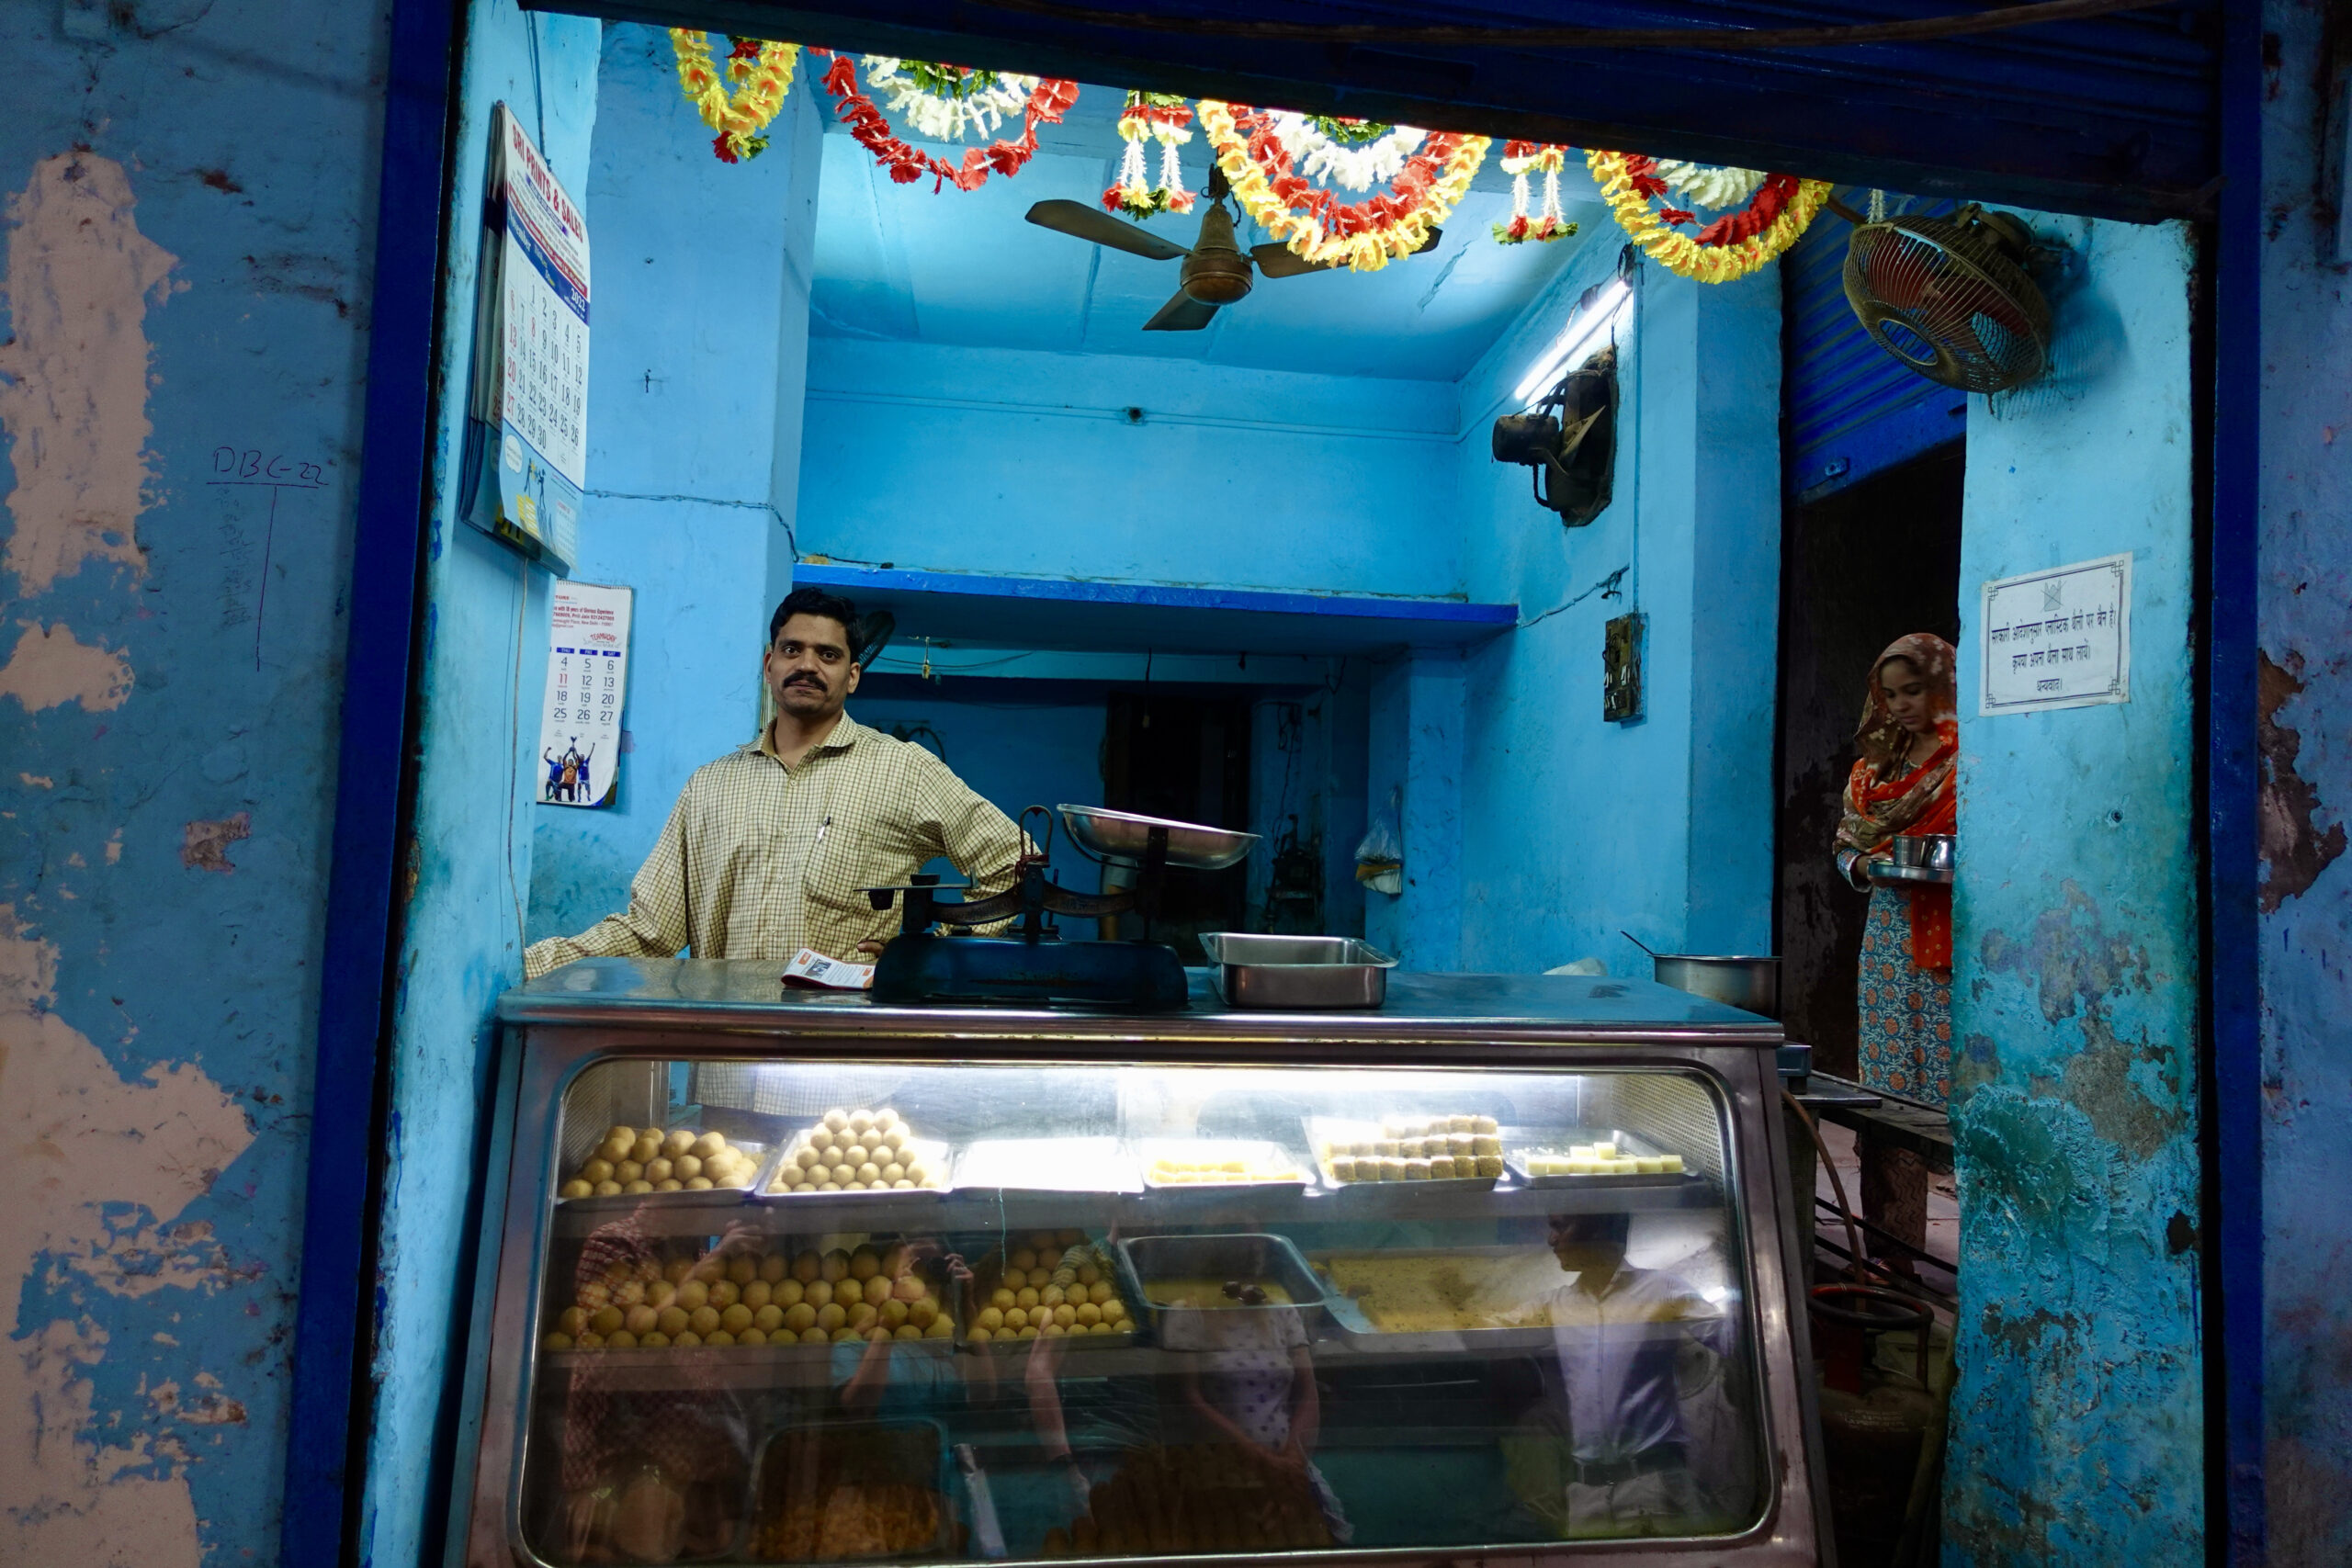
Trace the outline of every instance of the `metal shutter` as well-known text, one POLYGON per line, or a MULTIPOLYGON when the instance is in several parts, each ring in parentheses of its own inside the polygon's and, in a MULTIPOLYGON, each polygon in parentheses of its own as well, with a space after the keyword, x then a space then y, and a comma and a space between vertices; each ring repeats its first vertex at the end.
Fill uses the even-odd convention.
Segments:
MULTIPOLYGON (((1841 277, 1851 226, 1826 213, 1782 260, 1784 318, 1783 393, 1787 420, 1783 442, 1785 492, 1796 502, 1817 498, 1964 434, 1965 394, 1919 377, 1877 346, 1864 333, 1846 299, 1841 277)), ((1953 201, 1911 202, 1890 197, 1888 209, 1939 216, 1955 209, 1953 201)), ((1868 192, 1848 187, 1838 193, 1849 205, 1861 210, 1868 192)))
POLYGON ((1446 45, 1238 38, 1214 28, 1255 22, 1428 27, 1779 28, 1893 21, 1966 13, 1968 0, 1087 0, 1082 17, 1063 18, 973 0, 523 0, 528 6, 1076 78, 1081 81, 1755 166, 1938 195, 2135 220, 2189 213, 2208 202, 2217 173, 2219 0, 2198 0, 2096 17, 1931 41, 1735 51, 1687 49, 1527 50, 1502 41, 1446 45), (1193 23, 1206 30, 1160 32, 1116 25, 1120 14, 1193 23))

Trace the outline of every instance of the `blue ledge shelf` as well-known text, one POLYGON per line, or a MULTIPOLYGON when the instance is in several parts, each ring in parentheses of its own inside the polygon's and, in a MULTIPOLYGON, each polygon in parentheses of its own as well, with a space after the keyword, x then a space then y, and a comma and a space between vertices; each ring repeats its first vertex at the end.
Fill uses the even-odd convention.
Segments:
POLYGON ((896 617, 898 640, 924 637, 976 645, 1113 652, 1250 652, 1310 655, 1366 653, 1403 646, 1460 645, 1489 638, 1517 625, 1518 606, 1430 599, 1391 598, 947 573, 803 562, 794 568, 795 584, 822 587, 850 596, 862 610, 888 610, 896 617))

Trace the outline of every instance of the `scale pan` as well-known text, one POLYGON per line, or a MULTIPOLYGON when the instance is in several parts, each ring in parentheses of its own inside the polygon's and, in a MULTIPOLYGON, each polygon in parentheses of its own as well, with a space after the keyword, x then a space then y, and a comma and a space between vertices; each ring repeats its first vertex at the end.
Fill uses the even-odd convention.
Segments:
POLYGON ((1204 871, 1224 870, 1241 862, 1259 840, 1259 835, 1089 807, 1062 804, 1057 808, 1067 830, 1082 851, 1096 859, 1140 863, 1145 855, 1150 829, 1160 826, 1169 829, 1168 865, 1204 871))

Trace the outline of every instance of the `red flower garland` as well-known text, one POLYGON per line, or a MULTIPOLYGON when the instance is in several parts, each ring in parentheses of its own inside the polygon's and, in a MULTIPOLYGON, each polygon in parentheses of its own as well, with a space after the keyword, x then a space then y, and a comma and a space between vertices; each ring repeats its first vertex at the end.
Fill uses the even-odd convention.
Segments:
MULTIPOLYGON (((1801 186, 1799 177, 1786 173, 1770 173, 1742 210, 1725 215, 1706 226, 1694 236, 1696 244, 1717 247, 1741 243, 1771 227, 1801 186)), ((1623 162, 1634 191, 1648 198, 1665 197, 1668 186, 1656 175, 1657 160, 1648 155, 1628 154, 1623 162)), ((1670 224, 1688 224, 1697 220, 1694 212, 1665 206, 1658 210, 1658 218, 1670 224)))
POLYGON ((1025 131, 1018 141, 999 140, 985 149, 967 148, 958 166, 917 149, 897 136, 873 99, 858 89, 854 63, 847 54, 837 53, 821 81, 839 104, 838 118, 848 126, 854 140, 869 151, 898 184, 914 183, 928 175, 934 178, 934 194, 950 183, 967 192, 986 183, 992 173, 1010 177, 1023 167, 1037 149, 1037 128, 1040 123, 1058 123, 1078 96, 1078 84, 1068 80, 1042 79, 1024 107, 1025 131))
POLYGON ((1248 154, 1264 175, 1275 200, 1295 211, 1302 209, 1320 223, 1327 236, 1351 238, 1402 220, 1417 210, 1460 144, 1472 138, 1461 133, 1432 132, 1408 160, 1386 191, 1374 193, 1363 201, 1351 204, 1294 171, 1294 157, 1276 134, 1272 112, 1238 104, 1231 105, 1235 128, 1246 135, 1248 154))

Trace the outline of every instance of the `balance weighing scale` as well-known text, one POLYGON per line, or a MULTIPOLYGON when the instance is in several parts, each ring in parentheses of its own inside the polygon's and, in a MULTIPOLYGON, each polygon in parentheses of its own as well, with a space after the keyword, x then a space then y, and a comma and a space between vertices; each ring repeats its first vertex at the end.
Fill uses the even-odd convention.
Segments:
POLYGON ((902 899, 901 933, 888 942, 876 961, 871 994, 876 1001, 902 1003, 1056 1003, 1137 1010, 1181 1010, 1189 998, 1186 976, 1174 948, 1150 939, 1163 877, 1169 870, 1224 871, 1243 860, 1259 835, 1098 808, 1062 804, 1057 809, 1064 827, 1083 854, 1105 865, 1135 869, 1135 883, 1117 891, 1089 895, 1065 888, 1046 876, 1055 814, 1034 805, 1021 814, 1025 840, 1040 846, 1018 859, 1013 886, 988 898, 948 900, 941 895, 968 888, 920 875, 907 884, 865 889, 871 908, 880 912, 902 899), (1140 917, 1143 930, 1136 940, 1065 941, 1047 917, 1099 918, 1133 913, 1140 917), (1004 936, 939 936, 933 928, 971 929, 1017 917, 1018 924, 1004 936), (1043 840, 1027 837, 1030 817, 1045 821, 1043 840))

